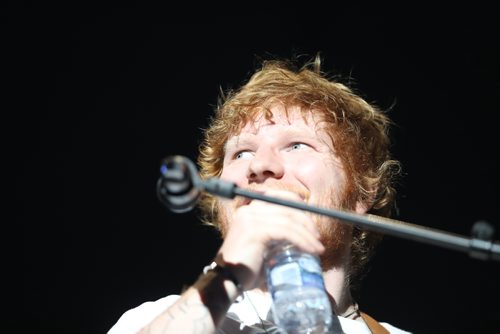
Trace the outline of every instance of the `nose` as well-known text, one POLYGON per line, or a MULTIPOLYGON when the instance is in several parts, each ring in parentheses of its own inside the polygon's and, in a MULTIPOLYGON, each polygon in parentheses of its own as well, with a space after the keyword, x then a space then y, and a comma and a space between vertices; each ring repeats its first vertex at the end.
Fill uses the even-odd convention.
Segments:
POLYGON ((283 175, 284 171, 284 167, 279 154, 268 148, 263 147, 256 151, 249 165, 247 173, 247 177, 249 181, 258 182, 262 182, 269 178, 275 178, 280 179, 283 175))

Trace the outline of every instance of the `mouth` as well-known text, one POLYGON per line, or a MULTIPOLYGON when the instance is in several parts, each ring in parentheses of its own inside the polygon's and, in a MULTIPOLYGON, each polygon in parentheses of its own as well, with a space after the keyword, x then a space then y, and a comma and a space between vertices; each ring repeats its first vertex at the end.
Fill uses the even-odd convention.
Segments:
POLYGON ((242 206, 249 205, 253 200, 254 199, 250 198, 239 196, 238 198, 237 196, 235 203, 235 207, 238 208, 242 206))
MULTIPOLYGON (((236 198, 235 207, 238 208, 242 206, 249 205, 253 200, 254 199, 250 198, 240 196, 236 198)), ((288 188, 281 188, 287 190, 288 190, 293 192, 299 196, 301 202, 307 203, 308 199, 309 196, 303 192, 295 190, 295 191, 292 190, 288 188)), ((259 188, 261 189, 251 188, 246 189, 246 190, 260 194, 264 195, 265 193, 265 189, 259 188)))
POLYGON ((247 205, 251 203, 252 199, 250 198, 243 197, 242 199, 241 197, 241 202, 240 200, 237 206, 238 206, 238 207, 247 205))

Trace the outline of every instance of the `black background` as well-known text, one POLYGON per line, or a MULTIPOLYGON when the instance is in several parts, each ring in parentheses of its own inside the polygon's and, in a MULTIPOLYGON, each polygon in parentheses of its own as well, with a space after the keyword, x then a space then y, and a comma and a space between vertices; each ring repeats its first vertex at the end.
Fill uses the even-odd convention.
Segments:
MULTIPOLYGON (((236 87, 246 79, 256 63, 255 56, 323 53, 325 71, 352 78, 349 82, 369 100, 386 109, 394 105, 390 115, 397 125, 393 130, 394 154, 401 161, 406 174, 399 187, 400 220, 468 236, 475 221, 486 220, 498 228, 499 147, 497 123, 500 74, 499 18, 495 8, 476 2, 465 5, 442 6, 411 3, 396 5, 319 3, 269 3, 202 5, 188 2, 162 6, 128 3, 90 5, 85 3, 43 5, 25 2, 3 12, 4 53, 9 59, 4 63, 5 101, 15 96, 15 104, 4 103, 5 144, 14 151, 16 226, 23 226, 23 307, 13 313, 8 324, 22 327, 26 333, 105 333, 127 309, 178 291, 193 281, 215 253, 219 242, 214 232, 199 225, 195 212, 180 215, 171 213, 157 200, 155 190, 161 158, 177 153, 194 159, 200 135, 215 105, 219 88, 236 87)), ((358 301, 363 309, 377 319, 417 333, 490 333, 499 331, 500 262, 471 259, 466 253, 388 236, 379 249, 358 301)), ((6 252, 13 258, 17 251, 6 252)))

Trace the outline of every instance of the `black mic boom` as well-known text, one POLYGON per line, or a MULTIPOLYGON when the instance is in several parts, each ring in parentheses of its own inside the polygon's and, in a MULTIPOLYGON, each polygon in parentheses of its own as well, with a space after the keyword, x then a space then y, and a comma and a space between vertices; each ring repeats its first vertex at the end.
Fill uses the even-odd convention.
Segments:
POLYGON ((157 195, 160 201, 172 211, 176 213, 183 213, 192 210, 196 204, 201 192, 198 188, 199 181, 197 177, 197 172, 196 167, 192 161, 182 156, 177 155, 168 157, 163 160, 160 168, 161 176, 158 180, 157 185, 157 195))
POLYGON ((242 196, 247 198, 265 201, 339 219, 342 221, 354 223, 361 227, 381 233, 436 245, 456 250, 468 251, 471 257, 485 260, 492 259, 500 261, 500 243, 492 240, 494 229, 486 222, 481 221, 473 230, 473 238, 467 238, 454 233, 446 232, 431 228, 370 214, 359 214, 352 212, 312 206, 300 201, 292 201, 269 196, 237 187, 235 183, 214 178, 201 181, 195 164, 186 157, 176 155, 165 158, 160 168, 161 176, 157 183, 157 193, 160 200, 173 212, 182 213, 193 209, 202 191, 226 198, 233 198, 237 196, 242 196))

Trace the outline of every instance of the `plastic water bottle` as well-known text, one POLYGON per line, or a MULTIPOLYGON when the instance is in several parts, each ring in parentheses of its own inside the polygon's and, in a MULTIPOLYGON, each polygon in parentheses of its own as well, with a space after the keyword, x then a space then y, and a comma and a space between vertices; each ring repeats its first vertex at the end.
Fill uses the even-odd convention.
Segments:
POLYGON ((325 289, 320 263, 318 257, 301 251, 292 245, 280 244, 272 247, 266 257, 266 268, 267 284, 273 300, 272 311, 275 323, 288 333, 299 334, 306 334, 333 333, 334 320, 338 321, 332 310, 328 295, 325 289))

